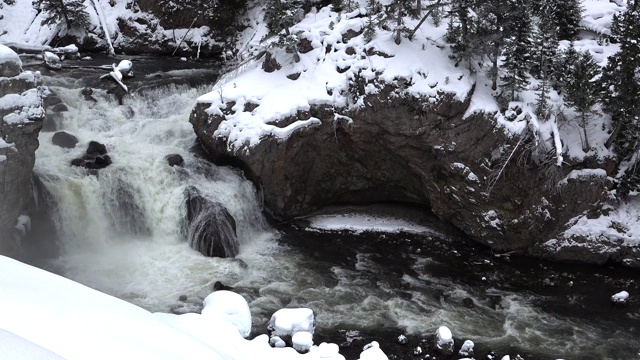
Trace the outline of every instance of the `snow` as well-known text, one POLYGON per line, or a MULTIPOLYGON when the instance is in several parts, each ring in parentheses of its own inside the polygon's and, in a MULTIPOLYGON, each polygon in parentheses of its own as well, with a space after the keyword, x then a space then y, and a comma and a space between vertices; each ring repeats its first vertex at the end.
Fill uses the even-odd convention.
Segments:
POLYGON ((308 308, 290 308, 286 309, 280 309, 273 314, 269 322, 268 328, 277 336, 291 336, 298 332, 307 332, 313 335, 314 327, 314 315, 312 310, 308 308))
POLYGON ((448 327, 444 326, 440 326, 436 331, 437 345, 440 348, 446 348, 444 347, 452 346, 453 342, 453 336, 451 331, 448 327))
POLYGON ((564 179, 560 181, 560 184, 567 184, 569 180, 573 179, 574 180, 578 180, 591 179, 600 180, 602 181, 607 178, 607 172, 603 169, 582 169, 578 170, 572 170, 564 179))
POLYGON ((299 352, 304 353, 309 351, 313 344, 313 334, 310 332, 304 331, 300 331, 293 334, 292 339, 293 348, 299 352))
POLYGON ((0 44, 0 64, 2 63, 9 62, 13 62, 17 64, 21 67, 22 67, 22 63, 18 55, 18 54, 8 47, 4 45, 0 44))
POLYGON ((201 313, 204 317, 213 316, 221 318, 235 326, 242 337, 246 338, 250 335, 252 322, 250 310, 247 301, 240 295, 231 291, 219 290, 207 296, 204 301, 204 307, 201 313))
POLYGON ((465 340, 459 351, 459 355, 463 357, 471 356, 473 355, 474 347, 475 344, 470 340, 465 340))
POLYGON ((7 160, 7 156, 5 155, 0 155, 0 163, 5 162, 7 160))
POLYGON ((308 218, 309 222, 308 229, 317 230, 328 230, 332 231, 339 230, 347 230, 356 233, 361 233, 365 231, 370 231, 392 233, 402 232, 415 233, 425 233, 439 235, 441 234, 429 228, 415 224, 409 221, 403 219, 370 215, 356 214, 332 214, 328 215, 319 215, 308 218))
MULTIPOLYGON (((0 298, 0 317, 2 324, 0 331, 0 359, 66 360, 103 359, 153 359, 164 360, 215 359, 315 360, 325 359, 344 360, 337 345, 325 343, 311 347, 309 354, 301 355, 291 348, 270 348, 268 335, 261 335, 250 341, 242 338, 235 325, 224 319, 225 311, 217 311, 221 316, 206 310, 205 314, 190 313, 181 315, 161 313, 151 313, 141 308, 56 275, 0 255, 0 287, 2 291, 0 298)), ((363 351, 361 359, 386 360, 386 356, 378 347, 363 351)), ((231 298, 226 298, 219 303, 225 310, 230 307, 231 298)), ((210 309, 213 303, 206 300, 205 308, 210 309)))
POLYGON ((62 357, 32 342, 3 329, 0 329, 0 342, 3 346, 0 346, 0 359, 8 359, 49 360, 65 360, 62 357))
MULTIPOLYGON (((298 113, 308 111, 312 105, 329 105, 337 109, 355 109, 364 105, 366 95, 377 93, 385 83, 404 83, 404 93, 435 101, 446 93, 460 100, 465 98, 473 86, 473 80, 466 71, 455 67, 447 57, 447 51, 443 50, 439 38, 444 33, 446 26, 418 33, 412 42, 405 38, 401 46, 396 45, 388 32, 382 31, 370 42, 366 44, 361 34, 347 40, 342 38, 349 30, 360 31, 365 21, 359 13, 339 16, 326 7, 319 10, 312 10, 300 23, 293 26, 291 31, 310 43, 311 50, 300 54, 300 62, 294 62, 292 55, 280 49, 270 48, 281 69, 268 73, 262 70, 261 64, 264 58, 251 60, 252 51, 268 48, 275 38, 269 38, 261 42, 256 35, 262 33, 260 25, 254 24, 242 38, 247 44, 243 46, 242 57, 246 59, 238 68, 222 77, 212 91, 198 98, 198 102, 211 104, 207 112, 212 115, 225 115, 225 119, 212 136, 226 139, 229 150, 234 151, 246 150, 254 146, 267 136, 276 135, 274 130, 293 123, 298 127, 311 125, 299 121, 311 120, 313 125, 320 125, 320 119, 298 119, 298 113), (367 80, 366 93, 356 100, 345 95, 357 77, 367 80), (286 76, 298 74, 298 80, 292 80, 286 76), (226 110, 228 104, 234 104, 229 114, 226 110), (251 111, 245 111, 246 104, 252 104, 251 111), (287 123, 279 125, 285 118, 287 123)), ((285 135, 291 134, 287 129, 285 135)))

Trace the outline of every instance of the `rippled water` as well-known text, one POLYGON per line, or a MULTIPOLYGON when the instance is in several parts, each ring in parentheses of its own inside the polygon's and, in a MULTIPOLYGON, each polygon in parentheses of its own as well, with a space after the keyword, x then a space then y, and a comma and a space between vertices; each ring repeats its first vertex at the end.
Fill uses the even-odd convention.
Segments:
POLYGON ((442 324, 449 326, 458 340, 472 339, 481 351, 494 350, 514 356, 519 353, 529 359, 634 359, 640 349, 640 312, 637 301, 622 309, 610 306, 607 297, 623 288, 637 295, 640 278, 635 272, 545 264, 529 259, 496 257, 425 214, 422 219, 444 235, 396 233, 392 234, 307 231, 303 221, 274 229, 263 219, 259 198, 253 186, 238 171, 212 165, 190 151, 196 139, 187 118, 197 98, 211 87, 168 86, 133 94, 120 106, 103 90, 95 90, 96 104, 84 100, 74 82, 49 79, 55 91, 70 108, 58 121, 59 128, 77 136, 80 141, 76 149, 63 149, 51 144, 52 132, 41 133, 35 171, 56 202, 55 221, 61 241, 60 254, 42 265, 69 278, 153 311, 178 312, 199 311, 202 299, 212 291, 213 284, 219 280, 247 298, 254 317, 254 333, 264 332, 271 313, 282 307, 311 307, 316 313, 316 337, 324 336, 344 346, 360 336, 386 337, 387 354, 397 353, 400 358, 411 358, 412 348, 393 347, 393 337, 403 332, 413 336, 412 347, 442 324), (183 240, 184 190, 195 185, 206 196, 225 205, 238 224, 240 251, 237 259, 206 259, 183 240), (94 175, 68 164, 82 155, 91 139, 105 144, 114 164, 94 175), (178 152, 185 160, 184 168, 169 168, 164 156, 178 152), (475 305, 470 309, 462 304, 469 297, 475 305), (178 300, 181 295, 187 295, 187 301, 178 300))

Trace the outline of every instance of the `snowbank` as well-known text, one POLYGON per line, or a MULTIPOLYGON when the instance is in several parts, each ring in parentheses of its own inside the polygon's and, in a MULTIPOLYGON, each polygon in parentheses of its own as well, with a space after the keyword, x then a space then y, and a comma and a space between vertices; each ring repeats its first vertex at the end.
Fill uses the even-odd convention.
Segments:
POLYGON ((181 315, 158 313, 153 314, 143 309, 69 280, 0 255, 0 287, 2 291, 0 298, 0 316, 2 329, 0 329, 0 359, 30 358, 39 360, 130 359, 261 359, 286 360, 303 359, 328 359, 343 360, 336 344, 322 344, 318 347, 314 346, 308 354, 300 355, 292 348, 270 348, 268 335, 261 335, 250 341, 243 339, 234 325, 213 314, 202 315, 193 313, 181 315))

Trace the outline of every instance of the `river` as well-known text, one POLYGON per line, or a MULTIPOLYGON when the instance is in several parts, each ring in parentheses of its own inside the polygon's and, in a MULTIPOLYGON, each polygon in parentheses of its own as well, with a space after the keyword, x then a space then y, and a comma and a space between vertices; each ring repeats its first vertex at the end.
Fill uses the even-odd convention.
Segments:
POLYGON ((515 256, 497 256, 437 220, 428 210, 389 204, 363 208, 339 207, 324 212, 340 216, 407 218, 423 230, 408 232, 360 232, 312 228, 305 219, 286 224, 268 224, 261 212, 260 195, 238 170, 212 165, 194 147, 196 139, 188 119, 197 97, 211 90, 216 74, 215 63, 197 63, 134 57, 135 78, 126 81, 131 90, 121 107, 98 77, 106 71, 92 67, 114 61, 106 58, 85 62, 65 62, 78 67, 55 73, 43 70, 43 80, 70 109, 57 115, 56 126, 80 139, 75 149, 64 149, 52 144, 53 131, 42 131, 34 171, 53 199, 52 216, 58 237, 41 230, 30 258, 32 263, 152 311, 181 313, 200 310, 202 301, 218 280, 247 298, 254 318, 254 334, 265 333, 267 320, 275 310, 285 307, 311 307, 316 315, 316 343, 323 339, 340 344, 348 359, 356 359, 364 344, 376 339, 391 359, 417 359, 430 354, 426 340, 441 324, 451 328, 458 348, 466 338, 476 342, 476 358, 485 358, 489 351, 532 359, 640 359, 640 301, 640 273, 626 269, 556 264, 515 256), (190 248, 184 239, 185 189, 195 185, 206 197, 222 203, 236 220, 241 251, 236 259, 207 258, 190 248), (114 163, 96 174, 69 164, 72 159, 81 157, 91 139, 105 144, 114 163), (623 289, 633 295, 628 306, 611 306, 609 296, 623 289), (184 159, 184 167, 169 167, 165 156, 179 153, 184 159), (86 86, 93 86, 95 102, 85 100, 80 91, 86 86), (395 338, 402 333, 409 337, 409 345, 398 345, 395 338), (424 351, 419 358, 413 354, 419 345, 424 351), (40 246, 56 251, 37 251, 40 246))

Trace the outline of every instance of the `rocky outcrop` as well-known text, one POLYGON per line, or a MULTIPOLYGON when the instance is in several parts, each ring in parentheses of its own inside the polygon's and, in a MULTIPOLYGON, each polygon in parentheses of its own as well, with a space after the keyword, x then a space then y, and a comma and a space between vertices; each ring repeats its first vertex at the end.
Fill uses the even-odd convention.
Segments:
POLYGON ((205 111, 209 104, 199 104, 192 113, 190 120, 201 143, 217 162, 239 166, 262 190, 266 210, 277 220, 291 219, 332 203, 351 203, 360 204, 389 201, 416 203, 430 206, 440 218, 451 223, 480 242, 498 251, 514 251, 523 253, 540 243, 555 237, 572 217, 594 208, 603 198, 608 184, 601 178, 575 178, 561 185, 557 185, 570 171, 585 165, 575 164, 558 168, 553 161, 539 164, 532 158, 530 146, 515 146, 517 140, 497 128, 492 116, 480 112, 464 118, 471 94, 463 102, 443 93, 436 102, 410 96, 397 96, 396 87, 388 84, 379 94, 365 96, 361 109, 350 111, 319 105, 312 106, 310 110, 279 122, 277 126, 285 126, 288 122, 311 117, 320 119, 321 125, 294 132, 286 140, 266 135, 256 146, 238 151, 229 150, 226 138, 212 135, 226 115, 210 115, 205 111), (515 153, 489 194, 487 184, 502 168, 501 153, 511 153, 515 153))
POLYGON ((38 137, 44 115, 44 111, 41 105, 41 95, 37 88, 39 81, 38 75, 30 72, 23 72, 20 59, 13 51, 0 44, 0 198, 0 253, 11 254, 17 250, 17 245, 14 239, 18 217, 32 198, 31 177, 35 159, 35 152, 39 146, 38 137))

